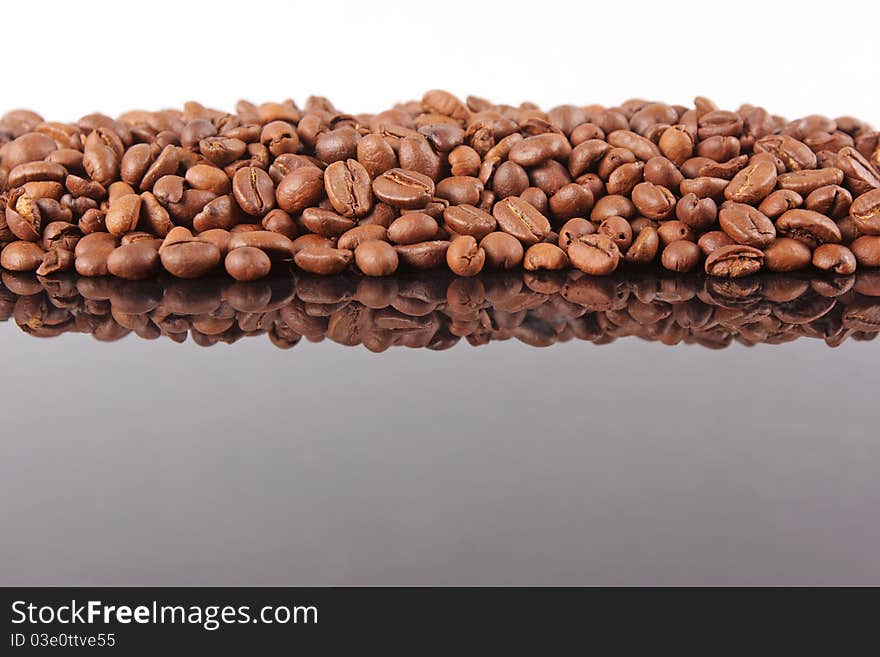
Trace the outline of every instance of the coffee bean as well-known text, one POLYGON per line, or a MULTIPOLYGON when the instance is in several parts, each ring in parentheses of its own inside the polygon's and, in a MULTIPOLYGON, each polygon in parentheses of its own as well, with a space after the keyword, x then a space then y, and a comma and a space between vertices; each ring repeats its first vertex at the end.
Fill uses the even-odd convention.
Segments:
POLYGON ((421 209, 430 201, 434 194, 435 189, 433 180, 419 173, 399 168, 394 168, 380 175, 373 183, 373 193, 382 201, 394 207, 406 209, 421 209))
POLYGON ((74 250, 76 271, 79 275, 89 277, 109 275, 107 264, 108 257, 117 246, 117 240, 111 233, 97 232, 83 236, 78 242, 74 250))
POLYGON ((763 199, 759 205, 758 209, 769 218, 774 219, 789 210, 798 208, 802 205, 804 201, 800 194, 791 190, 776 190, 763 199))
POLYGON ((764 250, 765 266, 769 271, 778 272, 786 272, 802 270, 809 266, 812 256, 809 246, 798 240, 785 237, 780 237, 764 250))
POLYGON ((484 250, 480 248, 475 238, 469 235, 456 237, 450 244, 446 252, 446 260, 449 267, 456 275, 469 277, 478 274, 484 266, 486 255, 484 250))
POLYGON ((349 160, 333 162, 324 172, 324 185, 329 199, 335 210, 345 217, 361 217, 367 215, 372 208, 372 201, 370 177, 366 169, 354 158, 349 160))
POLYGON ((855 257, 859 266, 864 267, 880 267, 880 236, 869 235, 859 237, 852 242, 849 246, 855 257))
POLYGON ((669 243, 665 246, 661 255, 661 263, 667 270, 678 272, 688 272, 693 270, 698 266, 702 256, 701 250, 695 242, 684 240, 677 240, 669 243))
POLYGON ((572 242, 568 249, 568 255, 572 264, 580 270, 591 275, 598 276, 610 274, 617 268, 620 257, 620 252, 615 242, 605 235, 594 234, 592 235, 585 235, 572 242))
POLYGON ((857 197, 852 203, 849 210, 850 215, 859 231, 864 234, 869 235, 880 235, 880 190, 871 190, 857 197))
POLYGON ((819 188, 810 193, 805 200, 804 205, 807 210, 818 212, 836 220, 840 219, 848 215, 852 201, 852 195, 844 188, 837 185, 827 185, 819 188))
POLYGON ((694 232, 688 225, 676 220, 661 222, 657 230, 661 243, 664 246, 678 240, 695 241, 696 239, 694 232))
POLYGON ((670 216, 676 208, 676 198, 669 189, 650 183, 638 183, 632 190, 632 202, 641 214, 652 219, 664 219, 670 216))
POLYGON ((856 195, 861 195, 870 191, 880 189, 880 177, 872 164, 860 153, 852 147, 846 146, 838 151, 835 163, 837 167, 843 171, 846 186, 856 195))
POLYGON ((391 223, 388 229, 388 239, 397 244, 405 245, 428 241, 436 237, 439 230, 437 222, 429 215, 418 212, 403 215, 391 223))
POLYGON ((0 265, 4 269, 11 271, 22 272, 28 272, 37 270, 43 261, 44 251, 36 242, 19 240, 10 243, 3 247, 2 252, 0 252, 0 265))
POLYGON ((235 280, 244 282, 257 280, 268 275, 271 269, 271 260, 265 252, 255 247, 247 246, 242 246, 229 251, 225 256, 224 265, 227 272, 235 280))
POLYGON ((598 234, 604 234, 613 240, 622 253, 626 251, 632 243, 633 239, 633 231, 630 223, 621 217, 609 217, 600 224, 597 230, 598 234))
POLYGON ((143 280, 156 274, 159 269, 160 261, 158 251, 153 245, 145 242, 138 242, 120 245, 110 253, 107 259, 107 268, 109 273, 115 276, 129 280, 143 280))
POLYGON ((435 193, 438 198, 445 199, 453 206, 465 204, 473 206, 479 204, 481 195, 483 191, 483 185, 477 178, 465 176, 453 176, 443 179, 437 183, 435 193))
POLYGON ((842 238, 839 228, 832 220, 818 213, 803 209, 794 209, 786 212, 777 220, 776 227, 783 235, 799 240, 813 248, 823 243, 839 243, 842 238))
POLYGON ((49 276, 60 273, 72 271, 74 268, 74 256, 71 250, 63 248, 56 248, 51 250, 46 251, 43 256, 42 261, 35 273, 39 276, 49 276))
POLYGON ((387 276, 392 274, 397 270, 399 261, 398 255, 394 248, 385 241, 369 240, 358 245, 354 252, 355 261, 361 272, 368 276, 387 276))
POLYGON ((138 194, 126 194, 112 202, 106 216, 105 221, 107 229, 110 233, 117 235, 122 235, 136 229, 140 218, 142 199, 138 194))
POLYGON ((413 268, 422 270, 433 269, 441 265, 446 259, 446 254, 450 245, 450 241, 440 240, 434 240, 408 245, 398 245, 394 247, 397 252, 401 263, 413 268))
POLYGON ((535 166, 543 163, 550 159, 565 159, 571 154, 572 148, 565 136, 557 133, 547 133, 528 137, 513 145, 508 156, 510 161, 524 167, 535 166))
POLYGON ((719 224, 722 230, 726 233, 737 243, 758 248, 767 247, 776 237, 776 229, 771 221, 756 208, 740 203, 733 203, 721 208, 719 215, 719 224))
POLYGON ((462 235, 470 235, 479 240, 495 230, 497 225, 495 217, 473 205, 463 204, 447 207, 443 213, 445 226, 456 233, 462 235))
POLYGON ((704 233, 699 238, 697 243, 703 254, 707 256, 719 247, 736 244, 727 234, 722 231, 715 230, 704 233))
POLYGON ((654 261, 659 250, 660 244, 660 238, 657 229, 651 226, 647 226, 641 230, 625 253, 625 260, 630 263, 644 265, 654 261))
POLYGON ((210 191, 219 196, 228 194, 231 190, 231 185, 230 181, 223 170, 217 167, 206 164, 199 164, 190 168, 186 171, 185 178, 186 183, 192 188, 210 191))
POLYGON ((215 269, 221 260, 221 254, 217 246, 209 242, 198 240, 165 243, 160 251, 161 263, 166 270, 175 277, 187 279, 202 277, 215 269))
POLYGON ((523 262, 523 267, 529 271, 547 270, 556 271, 564 269, 569 266, 569 261, 565 252, 556 245, 545 243, 539 243, 531 246, 525 251, 523 262))
POLYGON ((724 191, 725 198, 735 202, 755 205, 759 203, 773 191, 777 180, 777 172, 775 166, 765 161, 760 161, 748 166, 735 175, 724 191))
POLYGON ((855 272, 857 265, 856 257, 850 249, 839 244, 822 244, 815 249, 812 256, 812 264, 817 268, 824 271, 832 271, 837 274, 842 275, 849 275, 855 272))
POLYGON ((502 231, 512 235, 525 245, 531 245, 543 240, 551 228, 548 219, 533 206, 519 197, 510 197, 495 204, 493 211, 493 215, 502 231))
POLYGON ((232 185, 233 194, 238 205, 244 212, 252 216, 263 216, 275 207, 275 194, 274 183, 268 174, 261 169, 253 167, 244 167, 236 172, 233 178, 232 185))
POLYGON ((288 261, 294 258, 294 243, 282 234, 258 229, 250 231, 234 233, 230 236, 227 246, 229 251, 245 247, 254 247, 266 252, 272 259, 288 261))
POLYGON ((323 275, 332 275, 339 274, 347 268, 353 259, 352 251, 325 246, 307 246, 299 251, 294 258, 296 265, 305 272, 323 275))
POLYGON ((510 234, 498 231, 494 231, 484 236, 480 241, 479 246, 485 253, 485 267, 489 269, 498 269, 509 270, 520 266, 524 257, 524 250, 521 242, 510 234))
POLYGON ((722 246, 715 249, 707 256, 704 267, 707 274, 714 276, 732 278, 738 278, 755 274, 760 270, 764 263, 764 254, 758 249, 746 245, 734 244, 735 245, 722 246))
POLYGON ((386 241, 389 239, 388 232, 383 226, 375 225, 360 225, 349 230, 339 237, 337 244, 337 248, 354 251, 358 245, 364 242, 372 240, 386 241))
POLYGON ((844 175, 840 169, 834 168, 824 168, 820 169, 803 170, 779 175, 777 179, 778 184, 781 189, 792 190, 803 196, 805 196, 821 187, 829 185, 838 185, 843 182, 844 175))
POLYGON ((690 193, 683 196, 678 201, 675 208, 675 213, 678 220, 686 224, 696 231, 708 230, 715 222, 718 212, 716 203, 710 198, 699 198, 695 193, 690 193))

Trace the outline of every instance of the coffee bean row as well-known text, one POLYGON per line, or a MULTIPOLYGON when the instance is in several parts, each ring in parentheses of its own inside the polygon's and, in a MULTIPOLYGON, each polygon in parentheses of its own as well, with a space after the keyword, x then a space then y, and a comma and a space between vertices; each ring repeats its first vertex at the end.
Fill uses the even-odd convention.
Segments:
POLYGON ((66 274, 43 277, 5 272, 0 290, 0 322, 12 318, 22 331, 37 337, 52 337, 67 333, 87 333, 102 341, 114 341, 131 334, 146 339, 168 338, 178 343, 191 339, 202 346, 234 342, 242 338, 265 335, 278 347, 291 348, 301 341, 318 342, 326 340, 379 352, 395 346, 441 350, 464 340, 475 346, 512 338, 533 346, 547 346, 577 338, 602 345, 621 337, 635 336, 669 345, 696 344, 718 349, 733 344, 777 344, 808 337, 822 339, 831 347, 849 340, 873 340, 880 331, 880 271, 832 277, 822 274, 770 274, 733 280, 677 274, 593 277, 571 269, 565 272, 515 272, 484 274, 471 278, 434 274, 414 278, 368 278, 352 274, 330 277, 297 274, 244 283, 216 277, 194 280, 164 278, 133 282, 117 278, 79 278, 66 274))
POLYGON ((421 98, 376 114, 345 114, 323 97, 310 97, 302 108, 293 103, 239 103, 232 115, 191 102, 179 110, 129 112, 116 118, 94 113, 69 124, 49 121, 31 111, 15 110, 0 118, 0 266, 7 270, 145 279, 164 271, 179 278, 198 278, 223 270, 239 281, 253 281, 292 266, 307 273, 334 275, 350 271, 377 278, 401 271, 446 268, 463 277, 491 270, 555 271, 574 268, 591 275, 607 275, 622 267, 658 267, 675 272, 703 271, 718 278, 813 268, 845 275, 880 264, 880 133, 856 118, 811 115, 791 122, 750 104, 729 112, 700 97, 691 108, 635 99, 614 107, 563 105, 544 111, 529 102, 513 107, 433 89, 421 98))

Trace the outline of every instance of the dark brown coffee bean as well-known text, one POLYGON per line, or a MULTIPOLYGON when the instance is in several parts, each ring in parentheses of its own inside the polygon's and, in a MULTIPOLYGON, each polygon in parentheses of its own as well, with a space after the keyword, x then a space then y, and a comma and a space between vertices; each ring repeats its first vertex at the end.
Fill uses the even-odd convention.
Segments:
POLYGON ((548 197, 554 195, 563 187, 571 182, 571 177, 565 167, 559 162, 555 160, 549 160, 543 164, 533 167, 529 171, 529 177, 532 185, 542 190, 548 197))
POLYGON ((525 138, 511 147, 509 155, 509 160, 524 167, 529 167, 541 164, 550 159, 564 160, 571 154, 572 148, 565 136, 557 133, 546 133, 525 138))
POLYGON ((302 215, 302 224, 310 231, 326 237, 337 237, 354 227, 356 223, 354 219, 342 216, 332 211, 312 207, 305 210, 302 215))
POLYGON ((71 271, 74 269, 74 256, 71 250, 63 248, 58 248, 47 251, 44 255, 41 263, 35 272, 39 276, 50 276, 54 274, 71 271))
POLYGON ((856 257, 850 249, 839 244, 823 244, 816 248, 812 257, 812 265, 823 271, 832 271, 837 274, 842 275, 849 275, 855 272, 857 265, 856 257))
POLYGON ((564 224, 559 231, 558 242, 558 246, 566 252, 571 243, 581 236, 597 233, 597 228, 590 222, 583 218, 572 218, 564 224))
POLYGON ((325 246, 307 246, 297 253, 294 259, 297 266, 305 272, 321 275, 332 275, 339 274, 347 268, 353 259, 353 255, 351 251, 325 246))
POLYGON ((45 251, 56 249, 64 249, 72 252, 79 240, 82 236, 80 231, 76 225, 62 221, 57 221, 49 224, 44 228, 40 242, 45 251))
POLYGON ((263 217, 261 224, 264 229, 273 232, 279 233, 292 240, 298 236, 299 232, 297 224, 289 214, 280 208, 276 208, 263 217))
POLYGON ((845 184, 847 188, 851 190, 857 196, 880 188, 880 176, 872 164, 860 153, 854 148, 848 146, 840 149, 837 153, 836 166, 843 171, 845 184))
POLYGON ((435 240, 409 245, 399 245, 395 247, 401 262, 406 265, 415 269, 425 270, 437 268, 446 261, 446 254, 451 242, 443 240, 435 240))
POLYGON ((128 194, 116 199, 112 202, 106 216, 105 221, 107 229, 110 233, 117 235, 122 235, 136 229, 140 218, 142 199, 138 194, 128 194))
POLYGON ((704 267, 707 274, 718 277, 737 278, 753 275, 759 271, 764 263, 764 254, 758 249, 743 245, 737 245, 722 246, 715 249, 707 256, 704 267))
POLYGON ((570 183, 563 186, 549 198, 550 212, 554 219, 558 221, 564 221, 574 217, 588 215, 594 204, 593 194, 588 187, 574 183, 570 183))
POLYGON ((716 203, 710 198, 698 198, 696 194, 690 193, 682 197, 677 203, 675 210, 676 216, 678 220, 686 224, 696 231, 706 230, 714 224, 717 217, 718 212, 716 203))
POLYGON ((533 206, 519 197, 510 197, 495 204, 493 211, 493 215, 501 229, 517 238, 525 245, 530 245, 542 241, 551 229, 548 219, 533 206))
POLYGON ((391 206, 404 209, 421 209, 425 207, 434 195, 435 188, 433 180, 419 173, 399 168, 394 168, 384 173, 373 182, 373 191, 377 198, 391 206))
MULTIPOLYGON (((611 149, 610 145, 602 139, 587 139, 573 148, 569 160, 569 173, 574 177, 579 176, 589 170, 606 156, 611 149)), ((498 168, 500 172, 504 165, 498 168)))
POLYGON ((597 232, 606 235, 614 241, 621 253, 625 252, 629 247, 633 240, 633 233, 632 228, 628 221, 620 217, 609 217, 602 222, 599 226, 597 232))
POLYGON ((368 240, 358 245, 354 252, 355 261, 361 272, 368 276, 388 276, 394 273, 398 267, 399 259, 396 251, 388 242, 376 240, 368 240))
POLYGON ((276 191, 276 197, 278 205, 282 210, 292 214, 298 214, 307 208, 317 205, 324 196, 324 173, 316 167, 307 166, 298 168, 284 176, 278 184, 276 191))
POLYGON ((400 168, 419 173, 435 181, 439 179, 442 168, 442 160, 425 138, 417 134, 403 138, 399 141, 397 152, 400 168))
MULTIPOLYGON (((182 201, 185 190, 185 179, 179 176, 173 175, 168 175, 159 179, 154 186, 152 192, 162 205, 166 206, 172 203, 178 203, 182 201)), ((127 192, 132 194, 132 191, 127 192)))
POLYGON ((776 228, 785 236, 800 240, 812 248, 824 243, 839 243, 842 238, 839 228, 832 220, 818 213, 803 209, 794 209, 786 212, 776 221, 776 228))
POLYGON ((670 190, 652 183, 639 183, 632 189, 632 202, 641 214, 649 218, 658 220, 668 218, 676 208, 676 199, 670 190))
POLYGON ((210 191, 219 196, 228 194, 231 190, 231 182, 222 169, 208 164, 198 164, 188 169, 185 175, 185 179, 191 188, 210 191))
POLYGON ((385 227, 378 225, 360 225, 349 230, 339 237, 337 244, 337 248, 355 251, 358 245, 364 242, 372 240, 386 241, 389 239, 388 232, 385 227))
POLYGON ((0 252, 0 267, 5 270, 19 272, 27 272, 36 271, 42 263, 44 255, 44 250, 39 245, 32 241, 26 241, 18 240, 10 243, 3 247, 2 252, 0 252))
POLYGON ((693 270, 698 266, 702 256, 700 249, 695 242, 684 240, 677 240, 666 245, 661 255, 661 263, 667 270, 678 272, 688 272, 693 270))
POLYGON ((485 251, 485 267, 489 269, 499 269, 508 270, 516 268, 522 263, 524 256, 524 250, 521 242, 510 234, 498 231, 494 231, 488 234, 480 240, 479 247, 485 251))
POLYGON ((346 217, 362 217, 368 214, 372 208, 372 201, 370 177, 367 171, 357 160, 350 159, 334 162, 324 172, 324 184, 329 200, 336 211, 346 217))
POLYGON ((852 203, 849 210, 850 215, 859 231, 866 235, 880 235, 880 190, 871 190, 857 197, 852 203))
POLYGON ((110 274, 128 280, 143 280, 156 274, 159 269, 160 261, 157 249, 151 244, 144 242, 137 242, 119 246, 110 253, 107 259, 107 268, 110 274))
POLYGON ((843 173, 840 169, 834 168, 823 168, 819 169, 805 170, 782 174, 778 176, 777 181, 780 188, 794 191, 803 196, 805 196, 817 189, 824 186, 831 185, 840 185, 843 181, 843 173))
POLYGON ((564 269, 568 267, 569 261, 565 252, 556 245, 545 243, 539 243, 531 246, 526 250, 523 260, 523 266, 525 270, 532 271, 546 270, 555 271, 564 269))
POLYGON ((808 146, 788 135, 768 135, 757 140, 755 144, 755 151, 770 153, 778 159, 783 162, 788 171, 792 172, 816 168, 816 156, 808 146))
POLYGON ((271 260, 265 252, 255 247, 245 246, 228 251, 225 257, 224 264, 227 273, 236 280, 245 282, 257 280, 268 275, 271 269, 271 260))
POLYGON ((261 169, 253 167, 244 167, 236 172, 233 178, 232 185, 233 194, 238 205, 244 212, 252 216, 263 216, 275 207, 275 193, 274 184, 270 176, 261 169))
POLYGON ((160 251, 161 262, 166 271, 176 277, 187 279, 202 277, 215 269, 221 260, 221 252, 214 244, 200 240, 165 243, 160 251))
POLYGON ((568 255, 572 264, 580 270, 590 275, 599 276, 610 274, 617 268, 620 258, 620 252, 615 242, 605 235, 594 234, 580 237, 569 246, 568 255))
POLYGON ((388 239, 397 244, 406 245, 429 241, 436 237, 439 230, 437 222, 429 215, 417 212, 402 215, 391 223, 387 230, 388 239))
POLYGON ((867 235, 856 238, 849 246, 855 257, 860 267, 880 267, 880 236, 871 235, 867 235))
POLYGON ((282 234, 258 229, 249 231, 232 233, 226 246, 229 251, 244 247, 254 247, 266 252, 272 259, 288 261, 294 257, 294 243, 282 234))
POLYGON ((719 224, 722 230, 726 233, 737 243, 758 248, 767 247, 776 237, 776 229, 771 221, 757 209, 741 203, 732 203, 729 205, 722 207, 719 213, 719 224))
POLYGON ((718 248, 735 244, 733 240, 728 235, 722 231, 715 230, 709 231, 701 235, 697 243, 704 255, 708 255, 718 248))
POLYGON ((614 170, 609 177, 606 183, 606 189, 609 194, 630 194, 635 186, 642 181, 645 164, 642 162, 634 162, 621 165, 614 170))
POLYGON ((630 263, 642 265, 653 262, 659 250, 660 244, 660 239, 657 229, 651 226, 647 226, 641 230, 625 253, 625 260, 630 263))
POLYGON ((746 167, 734 176, 730 183, 725 189, 724 194, 727 199, 738 203, 757 204, 772 192, 776 184, 777 176, 776 167, 765 161, 760 161, 746 167))
POLYGON ((803 203, 803 199, 801 195, 791 190, 776 190, 763 199, 759 206, 759 210, 769 218, 774 219, 789 210, 799 208, 803 203))
POLYGON ((475 238, 468 235, 457 237, 451 242, 446 252, 446 261, 449 267, 456 275, 469 277, 478 274, 484 266, 486 254, 484 250, 480 248, 475 238))

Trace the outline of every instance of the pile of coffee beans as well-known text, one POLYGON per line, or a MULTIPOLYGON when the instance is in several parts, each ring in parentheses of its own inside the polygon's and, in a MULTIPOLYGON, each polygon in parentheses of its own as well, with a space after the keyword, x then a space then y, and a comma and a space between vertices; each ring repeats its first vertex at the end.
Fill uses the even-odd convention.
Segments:
POLYGON ((693 108, 634 99, 615 107, 564 105, 543 111, 533 104, 498 105, 474 96, 463 101, 445 90, 430 90, 419 100, 400 104, 378 114, 346 114, 324 98, 310 97, 301 109, 293 101, 260 104, 240 102, 232 115, 191 102, 179 110, 129 112, 117 118, 93 113, 73 123, 51 122, 32 112, 18 109, 0 118, 0 265, 7 270, 45 274, 75 270, 79 275, 144 280, 164 271, 178 278, 200 278, 224 269, 236 281, 255 281, 282 267, 326 276, 352 271, 372 277, 445 267, 461 277, 491 270, 557 271, 572 268, 593 276, 608 275, 623 266, 656 266, 675 273, 702 270, 712 277, 742 277, 759 271, 784 272, 813 268, 842 275, 880 264, 880 134, 860 119, 812 115, 790 122, 750 104, 729 112, 700 97, 693 108))
POLYGON ((146 281, 4 273, 0 290, 0 322, 12 318, 22 331, 41 338, 83 332, 103 341, 114 341, 133 334, 145 339, 165 338, 208 346, 265 334, 277 347, 290 348, 302 341, 315 342, 326 340, 379 352, 394 346, 442 350, 464 340, 475 346, 512 338, 537 348, 575 339, 604 344, 629 335, 666 344, 696 344, 718 349, 733 344, 776 344, 809 337, 837 346, 846 340, 873 340, 880 332, 880 270, 847 276, 830 276, 817 272, 776 274, 728 279, 645 270, 596 278, 572 269, 562 272, 499 272, 464 278, 441 272, 413 277, 368 278, 352 273, 326 277, 296 273, 239 283, 222 276, 185 281, 165 276, 146 281))

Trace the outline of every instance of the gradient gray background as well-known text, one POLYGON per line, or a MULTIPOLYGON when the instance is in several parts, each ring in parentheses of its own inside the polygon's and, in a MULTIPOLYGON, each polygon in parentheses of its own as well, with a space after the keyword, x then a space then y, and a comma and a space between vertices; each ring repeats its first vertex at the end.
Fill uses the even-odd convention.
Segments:
POLYGON ((3 435, 0 463, 0 583, 7 585, 291 585, 880 584, 880 441, 877 434, 880 344, 849 342, 836 350, 808 338, 786 345, 712 351, 694 346, 670 347, 630 339, 602 346, 573 342, 539 350, 512 341, 476 348, 461 344, 448 352, 396 349, 380 355, 327 342, 280 352, 264 336, 209 348, 130 338, 108 345, 77 334, 44 341, 28 337, 9 321, 1 326, 3 435))

